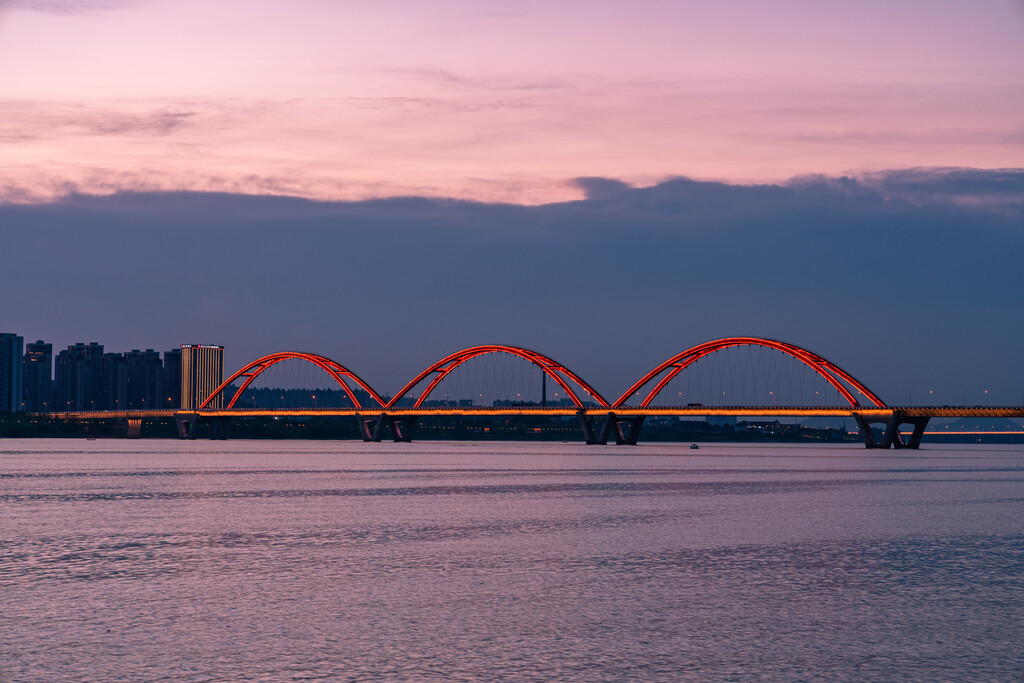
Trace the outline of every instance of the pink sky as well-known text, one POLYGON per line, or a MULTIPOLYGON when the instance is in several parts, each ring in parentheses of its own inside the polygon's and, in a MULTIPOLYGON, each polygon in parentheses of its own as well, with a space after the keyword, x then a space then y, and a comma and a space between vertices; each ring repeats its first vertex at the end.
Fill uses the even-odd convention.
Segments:
POLYGON ((676 175, 741 182, 781 180, 808 172, 834 174, 919 166, 1022 167, 1024 158, 1024 3, 1018 1, 756 2, 403 2, 123 0, 0 0, 0 200, 46 199, 70 191, 109 192, 121 189, 210 190, 346 199, 411 194, 532 203, 578 198, 574 176, 605 176, 643 185, 676 175))

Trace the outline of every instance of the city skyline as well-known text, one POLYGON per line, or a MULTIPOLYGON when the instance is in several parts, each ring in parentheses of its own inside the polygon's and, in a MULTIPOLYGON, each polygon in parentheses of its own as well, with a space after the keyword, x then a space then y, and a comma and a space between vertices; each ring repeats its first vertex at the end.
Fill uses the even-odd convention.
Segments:
POLYGON ((96 342, 77 342, 53 354, 53 344, 41 340, 25 343, 23 336, 9 332, 0 332, 0 394, 18 398, 0 405, 0 412, 18 412, 39 413, 84 410, 118 410, 179 409, 181 402, 182 374, 181 356, 185 346, 160 353, 152 349, 111 352, 96 342))

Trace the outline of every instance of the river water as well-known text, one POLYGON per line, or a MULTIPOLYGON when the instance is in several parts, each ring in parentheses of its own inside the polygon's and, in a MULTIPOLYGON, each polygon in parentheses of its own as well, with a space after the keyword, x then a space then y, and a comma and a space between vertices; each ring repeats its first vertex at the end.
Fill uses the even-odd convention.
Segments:
POLYGON ((445 680, 1013 680, 1024 676, 1024 447, 932 445, 922 451, 870 451, 851 445, 820 447, 710 444, 693 451, 685 445, 589 446, 575 444, 467 443, 368 444, 345 442, 0 440, 0 681, 445 680))

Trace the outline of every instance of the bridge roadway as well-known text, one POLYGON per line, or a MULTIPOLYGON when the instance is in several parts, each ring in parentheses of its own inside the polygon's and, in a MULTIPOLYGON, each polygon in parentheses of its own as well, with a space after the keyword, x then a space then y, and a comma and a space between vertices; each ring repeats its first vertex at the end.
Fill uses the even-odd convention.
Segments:
POLYGON ((129 435, 138 435, 142 418, 175 418, 181 438, 196 438, 199 424, 208 424, 212 438, 226 438, 228 422, 233 418, 350 416, 358 419, 364 441, 381 441, 385 424, 390 426, 396 441, 411 441, 412 429, 421 417, 541 416, 578 418, 587 444, 606 444, 611 438, 618 444, 636 444, 644 421, 647 417, 706 417, 717 416, 779 418, 792 417, 843 417, 856 419, 866 448, 917 448, 930 418, 1024 418, 1024 407, 950 406, 827 407, 803 406, 720 406, 582 408, 566 407, 515 406, 511 407, 435 407, 404 408, 232 409, 188 411, 166 409, 156 410, 84 411, 46 414, 52 417, 70 420, 114 419, 127 421, 129 435), (871 425, 883 425, 881 438, 877 439, 871 425), (906 424, 914 427, 912 432, 901 431, 906 424))
POLYGON ((615 408, 591 407, 583 409, 572 407, 524 407, 453 407, 387 408, 245 409, 186 411, 170 409, 115 410, 38 413, 50 417, 75 420, 188 417, 211 418, 351 416, 388 414, 413 417, 474 416, 518 416, 603 417, 609 414, 634 417, 674 417, 723 416, 748 417, 853 417, 857 414, 865 417, 889 419, 896 414, 913 418, 1024 418, 1024 407, 890 406, 884 408, 868 407, 752 406, 649 407, 637 408, 622 406, 615 408))

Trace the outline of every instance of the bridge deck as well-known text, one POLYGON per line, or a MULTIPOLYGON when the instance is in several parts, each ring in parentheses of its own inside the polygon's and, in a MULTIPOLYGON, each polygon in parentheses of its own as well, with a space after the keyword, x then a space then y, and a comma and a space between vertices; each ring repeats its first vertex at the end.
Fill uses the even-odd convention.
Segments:
POLYGON ((620 416, 671 417, 727 416, 744 417, 852 417, 855 413, 865 417, 884 419, 898 413, 904 417, 955 418, 1024 418, 1024 407, 955 407, 891 406, 884 408, 865 407, 747 406, 706 407, 702 406, 636 408, 625 406, 614 408, 599 408, 533 407, 459 407, 392 408, 256 409, 208 410, 199 411, 157 410, 85 411, 37 414, 63 419, 87 420, 97 419, 167 418, 176 416, 223 417, 305 417, 378 415, 385 412, 389 415, 416 417, 540 416, 574 417, 582 414, 591 417, 598 417, 613 413, 620 416))

